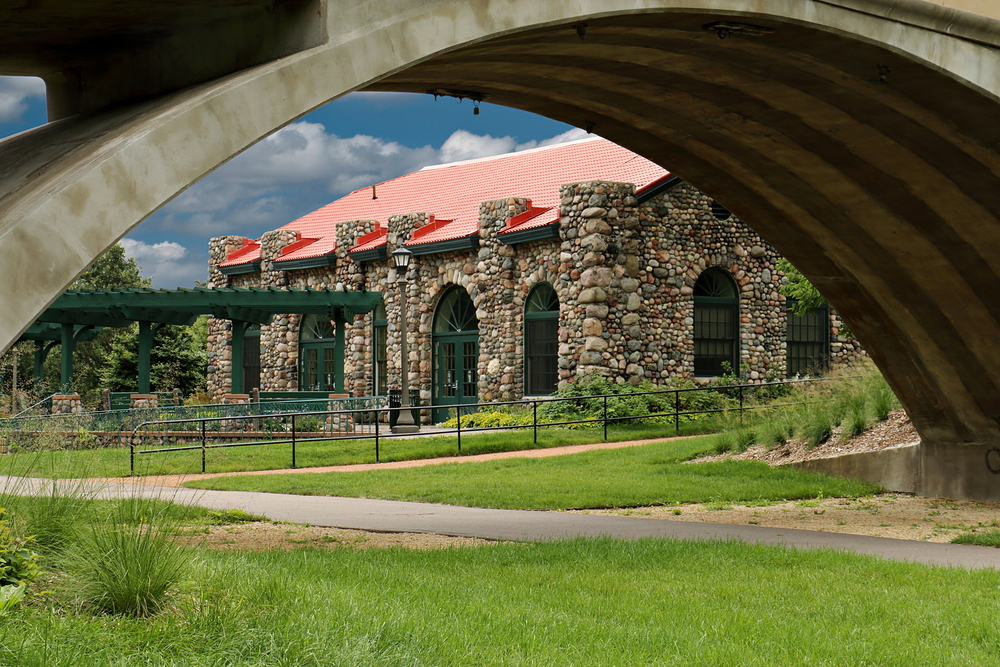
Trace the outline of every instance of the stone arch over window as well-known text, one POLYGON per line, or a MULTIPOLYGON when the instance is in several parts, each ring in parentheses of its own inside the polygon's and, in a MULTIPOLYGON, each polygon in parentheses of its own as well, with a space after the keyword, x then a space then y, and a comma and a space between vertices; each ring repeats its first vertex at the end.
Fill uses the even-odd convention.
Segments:
POLYGON ((709 377, 723 375, 727 369, 736 372, 739 367, 739 293, 736 283, 730 274, 722 269, 710 268, 702 272, 694 286, 694 370, 696 376, 709 377))
POLYGON ((303 316, 300 322, 299 339, 299 386, 302 391, 334 391, 336 376, 336 353, 335 330, 331 321, 323 315, 309 314, 303 316))
POLYGON ((549 282, 538 282, 529 292, 525 305, 524 320, 524 333, 525 395, 550 395, 556 390, 558 383, 558 328, 560 303, 557 294, 549 282))

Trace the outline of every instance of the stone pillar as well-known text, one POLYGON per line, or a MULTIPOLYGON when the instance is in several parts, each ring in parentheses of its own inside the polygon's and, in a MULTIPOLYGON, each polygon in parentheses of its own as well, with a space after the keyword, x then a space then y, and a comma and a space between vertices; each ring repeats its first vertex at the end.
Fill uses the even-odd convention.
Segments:
POLYGON ((523 301, 515 304, 515 298, 519 297, 521 272, 515 249, 499 241, 496 235, 507 223, 509 219, 527 210, 531 201, 522 197, 510 197, 482 202, 479 209, 480 243, 475 270, 470 276, 469 292, 477 309, 480 331, 480 354, 478 368, 480 402, 514 400, 523 397, 523 301))
POLYGON ((130 407, 133 409, 150 408, 154 408, 158 407, 158 396, 155 394, 130 394, 130 407))
POLYGON ((80 395, 75 392, 70 394, 58 394, 52 396, 51 414, 67 414, 83 412, 82 404, 80 395))

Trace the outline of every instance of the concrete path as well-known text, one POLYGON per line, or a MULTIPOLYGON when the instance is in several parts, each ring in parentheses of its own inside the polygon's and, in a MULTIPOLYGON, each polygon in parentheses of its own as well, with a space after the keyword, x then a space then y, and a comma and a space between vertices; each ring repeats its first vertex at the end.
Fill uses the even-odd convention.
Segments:
MULTIPOLYGON (((144 496, 195 504, 214 509, 240 509, 273 519, 319 526, 386 532, 417 532, 500 540, 525 541, 604 536, 627 539, 650 537, 680 539, 736 539, 751 543, 773 544, 797 548, 833 548, 890 559, 976 569, 987 568, 1000 569, 1000 549, 962 545, 938 544, 893 539, 798 530, 542 511, 498 510, 396 501, 225 491, 209 491, 112 483, 66 481, 59 484, 61 489, 100 498, 144 496)), ((51 482, 47 480, 0 477, 0 489, 27 495, 43 492, 51 482)))

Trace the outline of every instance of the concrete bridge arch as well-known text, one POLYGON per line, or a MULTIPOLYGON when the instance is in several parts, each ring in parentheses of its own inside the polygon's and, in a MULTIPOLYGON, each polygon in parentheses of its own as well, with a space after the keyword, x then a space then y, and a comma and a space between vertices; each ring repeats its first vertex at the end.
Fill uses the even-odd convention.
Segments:
POLYGON ((259 139, 332 99, 355 89, 421 91, 482 97, 586 127, 668 167, 739 214, 804 271, 843 313, 904 402, 925 442, 914 477, 923 493, 1000 499, 1000 482, 984 461, 1000 442, 1000 190, 1000 12, 974 0, 467 0, 385 0, 379 3, 294 0, 255 3, 166 1, 138 28, 144 6, 136 2, 134 21, 120 2, 90 0, 75 18, 38 6, 0 11, 0 73, 40 75, 47 79, 53 123, 0 142, 0 271, 6 280, 0 341, 8 345, 92 259, 184 188, 259 139), (30 39, 48 30, 48 42, 30 39))

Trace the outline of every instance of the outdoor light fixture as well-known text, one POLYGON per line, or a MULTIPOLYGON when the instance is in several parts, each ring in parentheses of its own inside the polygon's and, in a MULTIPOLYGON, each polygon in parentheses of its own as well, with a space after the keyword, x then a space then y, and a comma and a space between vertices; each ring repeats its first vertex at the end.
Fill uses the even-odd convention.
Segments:
POLYGON ((413 253, 401 245, 391 256, 394 265, 397 270, 397 283, 400 300, 400 371, 401 375, 400 390, 400 410, 395 424, 392 428, 392 433, 414 433, 420 430, 419 424, 414 422, 410 404, 408 346, 407 297, 407 272, 413 253))
POLYGON ((391 256, 393 261, 394 266, 398 269, 406 270, 408 267, 413 254, 413 253, 401 245, 398 249, 393 252, 391 256))

